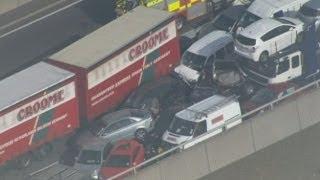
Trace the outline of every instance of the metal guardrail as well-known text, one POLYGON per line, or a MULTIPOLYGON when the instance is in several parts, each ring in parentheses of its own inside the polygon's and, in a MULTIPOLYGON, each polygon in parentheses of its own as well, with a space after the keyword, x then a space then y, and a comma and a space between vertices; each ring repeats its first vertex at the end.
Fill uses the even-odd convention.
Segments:
MULTIPOLYGON (((183 143, 164 152, 147 160, 142 163, 124 171, 112 177, 108 178, 108 180, 112 180, 125 176, 132 174, 136 174, 138 169, 145 167, 149 164, 153 162, 158 161, 174 152, 179 152, 183 151, 185 145, 194 141, 196 141, 201 138, 219 129, 224 129, 225 131, 227 125, 236 121, 240 119, 243 119, 250 116, 260 112, 264 110, 269 107, 270 107, 271 111, 274 107, 274 106, 281 102, 281 101, 304 91, 305 90, 312 88, 319 88, 320 86, 320 80, 317 80, 299 88, 293 92, 276 99, 249 112, 241 116, 236 117, 227 121, 224 125, 219 126, 214 129, 211 130, 206 133, 199 136, 183 143)), ((205 140, 206 141, 216 136, 211 137, 205 140)))

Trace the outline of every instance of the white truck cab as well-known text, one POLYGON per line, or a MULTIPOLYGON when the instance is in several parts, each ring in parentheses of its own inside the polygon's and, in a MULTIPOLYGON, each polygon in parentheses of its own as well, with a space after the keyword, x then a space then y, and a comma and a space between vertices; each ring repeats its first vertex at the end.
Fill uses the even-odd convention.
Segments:
POLYGON ((210 132, 196 140, 191 142, 184 145, 183 149, 190 147, 223 131, 224 129, 228 129, 241 123, 242 121, 241 116, 241 112, 239 103, 236 97, 234 96, 227 97, 219 95, 214 95, 179 112, 175 116, 168 129, 164 134, 162 138, 165 146, 170 147, 181 144, 187 141, 204 134, 210 132))
POLYGON ((302 74, 302 55, 301 51, 294 51, 294 52, 283 55, 279 58, 273 59, 275 60, 270 60, 266 63, 265 64, 259 63, 255 63, 248 66, 249 70, 244 72, 248 74, 250 79, 262 85, 283 83, 301 76, 302 74))

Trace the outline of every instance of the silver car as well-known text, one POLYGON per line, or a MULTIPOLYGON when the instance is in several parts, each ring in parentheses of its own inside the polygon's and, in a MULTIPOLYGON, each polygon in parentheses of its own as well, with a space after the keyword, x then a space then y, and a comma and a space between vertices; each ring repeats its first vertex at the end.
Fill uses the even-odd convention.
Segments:
POLYGON ((106 140, 95 137, 91 139, 91 141, 80 144, 79 154, 76 158, 75 164, 74 165, 74 169, 75 169, 84 174, 90 175, 93 176, 97 176, 97 171, 101 166, 103 162, 106 158, 112 147, 112 143, 107 143, 106 140))
POLYGON ((102 139, 106 139, 107 141, 112 143, 122 139, 127 139, 136 138, 141 141, 143 141, 148 133, 152 130, 154 126, 154 122, 151 114, 149 111, 136 109, 125 109, 107 114, 103 116, 94 123, 89 129, 89 131, 84 132, 79 135, 81 136, 77 138, 77 144, 80 144, 84 142, 91 141, 94 137, 98 137, 102 139))

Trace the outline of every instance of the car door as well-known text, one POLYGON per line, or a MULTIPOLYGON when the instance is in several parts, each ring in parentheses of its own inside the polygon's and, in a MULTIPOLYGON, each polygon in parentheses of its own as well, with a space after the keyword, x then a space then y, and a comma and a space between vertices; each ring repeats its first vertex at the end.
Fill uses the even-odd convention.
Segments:
POLYGON ((301 76, 302 72, 301 59, 299 55, 298 54, 294 54, 294 55, 290 57, 290 61, 291 71, 290 69, 291 73, 290 73, 291 75, 287 78, 292 79, 293 79, 297 77, 301 76))
POLYGON ((278 31, 275 27, 275 29, 273 29, 266 33, 262 36, 261 37, 261 41, 262 39, 263 43, 260 48, 260 50, 261 52, 266 51, 270 52, 269 53, 269 55, 273 54, 277 52, 277 47, 275 39, 279 34, 278 35, 278 31))
POLYGON ((283 61, 279 62, 277 73, 277 77, 278 77, 276 82, 275 83, 285 82, 291 79, 291 71, 289 70, 290 68, 290 59, 287 57, 285 57, 283 61))
POLYGON ((281 50, 289 46, 294 43, 296 34, 294 28, 294 27, 287 25, 283 25, 276 28, 278 32, 278 36, 275 37, 275 39, 277 47, 277 51, 281 50))
POLYGON ((114 123, 113 123, 106 127, 103 131, 101 135, 104 139, 108 139, 113 142, 117 140, 118 138, 119 140, 120 132, 121 131, 119 131, 121 127, 119 123, 120 122, 116 122, 114 123))
POLYGON ((137 124, 132 119, 126 118, 127 119, 120 120, 119 123, 120 128, 119 131, 119 139, 125 139, 134 137, 135 129, 136 131, 136 126, 137 124))

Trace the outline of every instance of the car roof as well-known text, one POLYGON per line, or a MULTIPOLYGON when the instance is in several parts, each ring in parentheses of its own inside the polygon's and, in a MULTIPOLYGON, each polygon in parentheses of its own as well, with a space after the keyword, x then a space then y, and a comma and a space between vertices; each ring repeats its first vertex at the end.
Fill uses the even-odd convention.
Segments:
POLYGON ((247 27, 238 34, 240 34, 246 37, 254 39, 259 38, 266 33, 275 28, 283 24, 283 23, 280 22, 274 19, 270 18, 264 18, 266 19, 261 19, 253 23, 247 27))
POLYGON ((302 6, 305 6, 310 8, 319 10, 320 8, 320 0, 311 0, 307 2, 302 6))
POLYGON ((132 151, 136 148, 135 147, 141 146, 140 145, 137 141, 133 140, 121 140, 117 142, 112 149, 110 153, 110 155, 130 155, 134 152, 132 151))
POLYGON ((197 41, 190 46, 187 51, 192 52, 192 53, 208 57, 209 56, 215 53, 215 52, 228 44, 233 41, 232 35, 224 31, 219 31, 221 30, 217 31, 214 31, 208 34, 197 41))
POLYGON ((123 109, 110 113, 107 114, 101 117, 101 119, 104 123, 109 124, 120 121, 121 120, 129 118, 134 120, 137 121, 141 121, 145 119, 146 119, 151 116, 150 112, 145 110, 139 109, 132 109, 126 108, 128 109, 123 109))
MULTIPOLYGON (((276 10, 279 10, 283 7, 290 4, 290 3, 294 3, 297 1, 302 1, 300 0, 256 0, 251 3, 252 4, 248 7, 248 11, 262 18, 271 17, 276 10)), ((306 2, 309 0, 303 0, 306 2)), ((303 1, 302 3, 304 3, 303 1)))
POLYGON ((237 19, 239 18, 239 14, 240 15, 246 10, 246 6, 244 5, 234 5, 236 6, 231 6, 221 12, 221 15, 224 15, 233 19, 237 19))

